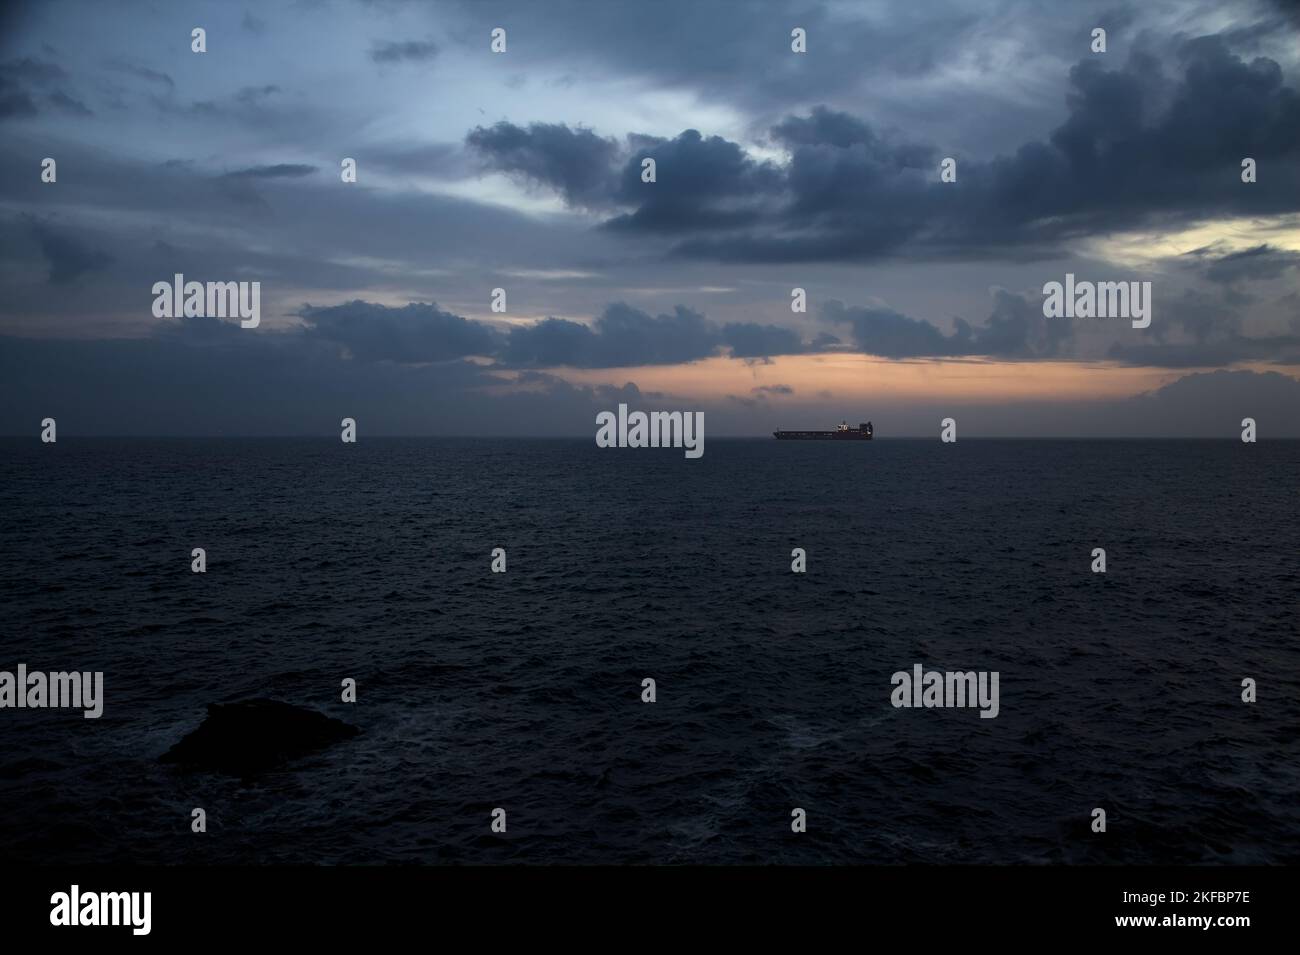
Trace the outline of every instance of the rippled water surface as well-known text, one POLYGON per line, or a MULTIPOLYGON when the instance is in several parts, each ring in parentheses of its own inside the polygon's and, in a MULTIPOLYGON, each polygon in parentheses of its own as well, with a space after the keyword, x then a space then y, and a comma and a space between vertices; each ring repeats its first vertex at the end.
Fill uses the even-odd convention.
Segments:
POLYGON ((0 669, 104 670, 107 704, 99 721, 73 711, 0 709, 0 857, 8 861, 737 863, 1022 862, 1300 862, 1300 508, 1300 442, 883 441, 842 444, 710 439, 700 461, 676 451, 597 449, 592 441, 464 440, 77 440, 0 440, 0 669), (317 709, 361 727, 361 736, 248 781, 160 764, 157 757, 202 720, 207 702, 265 696, 317 709), (981 720, 976 709, 893 709, 890 675, 918 663, 934 669, 1000 671, 1000 716, 981 720), (507 549, 508 573, 489 573, 491 548, 507 549), (791 548, 807 549, 808 574, 790 573, 791 548), (507 834, 488 832, 492 808, 508 810, 507 834), (1088 831, 1093 807, 1108 809, 1108 833, 1088 831), (192 807, 208 811, 208 834, 189 832, 192 807), (807 809, 808 833, 790 833, 791 808, 807 809), (1090 573, 1092 548, 1107 549, 1108 574, 1090 573), (208 573, 190 573, 191 548, 206 548, 208 573), (357 680, 359 703, 339 702, 342 678, 357 680), (1259 703, 1241 703, 1242 678, 1258 680, 1259 703), (657 680, 658 703, 640 703, 642 678, 657 680))

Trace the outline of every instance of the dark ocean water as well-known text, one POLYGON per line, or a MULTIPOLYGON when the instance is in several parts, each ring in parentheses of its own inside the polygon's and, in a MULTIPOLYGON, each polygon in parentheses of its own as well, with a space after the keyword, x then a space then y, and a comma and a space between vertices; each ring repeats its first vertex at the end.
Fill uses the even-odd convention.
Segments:
POLYGON ((1300 862, 1300 507, 1300 442, 887 441, 841 444, 709 439, 700 461, 670 451, 596 449, 593 441, 502 440, 78 440, 0 440, 0 668, 104 670, 107 705, 99 721, 68 710, 0 710, 0 859, 9 862, 535 862, 539 863, 1300 862), (249 781, 160 764, 157 757, 202 720, 206 703, 261 696, 312 707, 361 727, 359 737, 249 781), (1000 716, 982 720, 975 709, 893 709, 889 676, 916 663, 935 669, 1000 671, 1000 716), (507 548, 508 573, 489 573, 491 548, 507 548), (190 573, 191 548, 207 548, 208 573, 190 573), (190 833, 192 807, 207 809, 209 833, 190 833), (507 808, 508 833, 490 834, 490 811, 507 808), (357 679, 359 703, 339 702, 342 678, 357 679), (790 573, 790 550, 807 549, 808 574, 790 573), (1093 807, 1108 810, 1108 833, 1088 831, 1093 807), (1242 704, 1240 681, 1257 678, 1259 703, 1242 704), (641 679, 657 679, 658 703, 640 703, 641 679), (790 832, 791 808, 807 809, 808 833, 790 832), (1089 572, 1095 546, 1107 549, 1108 574, 1089 572))

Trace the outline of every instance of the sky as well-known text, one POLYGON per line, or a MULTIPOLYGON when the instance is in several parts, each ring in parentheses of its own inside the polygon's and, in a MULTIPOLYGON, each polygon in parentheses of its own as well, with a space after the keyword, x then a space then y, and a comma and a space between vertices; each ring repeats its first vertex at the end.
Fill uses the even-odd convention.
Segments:
POLYGON ((878 436, 937 436, 942 417, 955 417, 961 437, 1238 437, 1242 417, 1256 418, 1261 439, 1300 436, 1300 3, 1263 0, 1162 2, 666 0, 126 2, 48 0, 0 7, 0 432, 32 436, 53 416, 61 435, 329 435, 352 416, 361 435, 594 435, 598 410, 703 410, 712 437, 872 421, 878 436), (157 317, 152 287, 178 274, 197 282, 259 282, 260 325, 209 315, 157 317), (1044 283, 1150 282, 1151 319, 1045 317, 1044 283), (806 31, 806 53, 791 50, 794 29, 806 31), (343 182, 343 159, 356 160, 356 182, 343 182), (1255 182, 1242 182, 1242 159, 1255 160, 1255 182), (805 290, 806 311, 792 311, 792 289, 805 290), (55 182, 42 181, 43 159, 56 160, 55 182), (206 52, 192 50, 193 28, 205 30, 206 52), (505 29, 505 52, 491 50, 495 28, 505 29), (493 289, 505 290, 505 311, 493 311, 493 289))

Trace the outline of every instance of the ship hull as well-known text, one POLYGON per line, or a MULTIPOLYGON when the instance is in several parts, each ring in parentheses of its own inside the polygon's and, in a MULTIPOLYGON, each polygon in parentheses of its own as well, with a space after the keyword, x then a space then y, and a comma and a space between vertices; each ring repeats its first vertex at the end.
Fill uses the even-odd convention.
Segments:
POLYGON ((774 431, 774 437, 779 440, 820 440, 843 441, 867 441, 872 440, 871 432, 853 431, 838 432, 834 431, 774 431))

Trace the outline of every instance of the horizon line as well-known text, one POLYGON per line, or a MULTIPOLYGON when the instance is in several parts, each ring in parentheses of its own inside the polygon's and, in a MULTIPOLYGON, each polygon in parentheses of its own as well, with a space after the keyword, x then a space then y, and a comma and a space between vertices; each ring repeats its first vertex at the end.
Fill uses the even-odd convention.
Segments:
MULTIPOLYGON (((338 433, 295 433, 291 434, 77 434, 61 436, 84 440, 339 440, 338 433)), ((962 435, 961 441, 1226 441, 1240 442, 1240 436, 1172 435, 962 435)), ((366 435, 366 440, 534 440, 571 441, 594 440, 593 435, 553 434, 405 434, 386 433, 366 435)), ((905 435, 873 437, 872 441, 939 441, 938 435, 905 435)), ((739 434, 712 435, 708 440, 774 440, 771 435, 739 434)), ((31 440, 42 444, 39 434, 11 433, 0 435, 0 440, 31 440)), ((1300 441, 1300 434, 1275 436, 1257 441, 1300 441)), ((867 442, 855 441, 842 443, 862 444, 867 442)))

